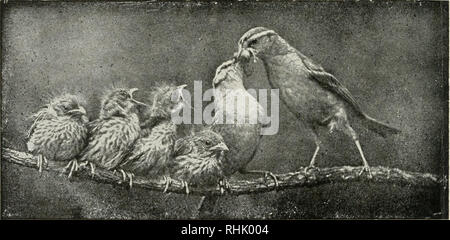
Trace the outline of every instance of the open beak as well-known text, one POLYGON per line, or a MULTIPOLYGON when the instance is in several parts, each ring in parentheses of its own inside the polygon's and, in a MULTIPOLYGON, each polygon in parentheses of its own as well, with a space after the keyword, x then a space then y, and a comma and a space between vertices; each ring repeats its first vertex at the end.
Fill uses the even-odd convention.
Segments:
POLYGON ((187 85, 188 84, 184 84, 177 87, 178 92, 178 96, 179 96, 181 100, 180 103, 182 103, 180 107, 179 105, 180 108, 184 106, 182 105, 186 105, 190 108, 191 108, 190 103, 186 101, 183 95, 183 91, 182 91, 187 85))
POLYGON ((223 143, 220 143, 210 148, 209 150, 214 151, 228 151, 229 149, 226 145, 226 144, 222 142, 223 143))
POLYGON ((133 93, 139 90, 138 88, 133 88, 129 90, 129 93, 131 100, 132 101, 137 104, 145 106, 149 106, 148 105, 142 102, 138 101, 133 98, 133 93))
POLYGON ((85 108, 83 107, 79 107, 78 109, 74 109, 67 112, 70 114, 79 113, 77 114, 85 115, 87 114, 85 108))
POLYGON ((243 42, 239 41, 238 47, 238 51, 236 55, 234 56, 236 56, 235 59, 240 59, 241 56, 243 51, 244 51, 243 42))

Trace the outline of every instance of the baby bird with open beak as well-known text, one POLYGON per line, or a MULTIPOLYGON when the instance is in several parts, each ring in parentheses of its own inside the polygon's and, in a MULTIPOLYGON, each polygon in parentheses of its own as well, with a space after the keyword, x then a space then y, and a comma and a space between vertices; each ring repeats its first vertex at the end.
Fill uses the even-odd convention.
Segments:
MULTIPOLYGON (((133 94, 137 89, 127 89, 119 88, 111 91, 105 94, 102 101, 100 113, 98 119, 89 123, 88 127, 89 133, 88 145, 80 155, 80 159, 90 164, 92 174, 95 174, 95 166, 110 170, 113 169, 115 170, 124 159, 131 149, 133 145, 138 138, 140 133, 140 125, 137 106, 145 104, 134 99, 133 94)), ((122 173, 124 180, 129 177, 131 186, 132 180, 132 174, 126 172, 118 168, 122 173)))
POLYGON ((177 134, 177 126, 171 120, 171 113, 180 110, 184 104, 184 100, 182 91, 186 85, 177 86, 171 85, 160 85, 157 89, 151 92, 152 101, 152 106, 143 112, 141 119, 141 135, 134 145, 133 148, 120 166, 120 168, 131 173, 151 178, 162 175, 172 154, 177 134))

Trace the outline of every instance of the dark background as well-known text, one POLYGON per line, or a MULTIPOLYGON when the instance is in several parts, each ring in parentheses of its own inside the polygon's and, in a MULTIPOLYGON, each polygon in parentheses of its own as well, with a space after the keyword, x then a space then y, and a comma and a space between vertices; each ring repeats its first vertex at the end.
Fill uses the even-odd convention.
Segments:
MULTIPOLYGON (((187 83, 192 90, 194 80, 203 81, 204 89, 209 88, 217 65, 231 57, 236 48, 236 42, 245 31, 256 26, 263 26, 273 29, 299 50, 319 63, 336 76, 351 92, 368 114, 401 129, 401 134, 386 139, 361 130, 361 141, 369 164, 442 175, 448 165, 447 156, 447 128, 448 8, 445 2, 420 3, 394 2, 368 3, 304 2, 286 4, 264 3, 215 4, 175 3, 158 4, 140 3, 10 3, 3 10, 2 63, 2 145, 25 151, 25 133, 30 124, 28 117, 51 96, 65 91, 84 94, 88 100, 88 114, 92 120, 96 117, 101 93, 112 85, 149 89, 161 82, 187 83)), ((69 180, 57 174, 45 172, 41 175, 35 170, 2 162, 2 218, 188 218, 195 217, 199 197, 146 191, 85 181, 69 180)), ((330 184, 318 187, 298 189, 235 197, 227 196, 221 198, 215 215, 223 218, 424 218, 442 211, 447 202, 440 190, 362 182, 343 184, 330 184)), ((278 173, 292 171, 308 164, 314 150, 314 144, 304 127, 281 105, 280 114, 280 130, 277 135, 264 137, 259 151, 248 169, 266 169, 278 173)), ((360 157, 352 141, 341 134, 334 134, 325 144, 317 159, 319 167, 342 165, 361 165, 360 157)), ((245 84, 250 88, 270 88, 261 63, 257 63, 255 74, 245 84)), ((137 96, 145 98, 145 91, 137 96)))

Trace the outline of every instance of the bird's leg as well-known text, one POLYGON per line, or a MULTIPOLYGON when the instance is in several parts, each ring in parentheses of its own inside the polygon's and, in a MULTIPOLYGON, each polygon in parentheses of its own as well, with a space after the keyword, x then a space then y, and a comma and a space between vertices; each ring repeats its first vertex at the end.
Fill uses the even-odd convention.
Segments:
POLYGON ((364 166, 363 167, 362 172, 361 170, 360 175, 364 172, 366 172, 367 170, 369 178, 372 178, 372 174, 371 173, 370 168, 367 161, 365 157, 359 141, 358 139, 354 140, 354 141, 357 147, 363 161, 364 166))
POLYGON ((95 164, 91 162, 87 161, 83 161, 85 162, 80 163, 78 167, 81 168, 79 167, 83 167, 89 164, 89 167, 91 171, 91 177, 93 178, 95 174, 95 164))
POLYGON ((48 163, 47 158, 41 154, 39 154, 37 158, 37 163, 36 163, 38 167, 39 170, 38 170, 40 174, 42 171, 44 163, 46 166, 48 163))
POLYGON ((130 181, 129 180, 129 185, 131 189, 132 187, 134 174, 132 173, 126 172, 122 169, 118 170, 121 172, 123 179, 123 180, 125 183, 128 177, 130 181))
POLYGON ((70 161, 69 162, 64 168, 64 171, 62 172, 66 172, 70 167, 68 178, 72 178, 71 177, 74 171, 78 171, 78 170, 81 165, 79 163, 78 165, 77 159, 74 159, 70 161))
POLYGON ((315 160, 320 149, 320 145, 316 143, 316 148, 313 155, 311 160, 309 166, 308 166, 304 168, 304 174, 306 175, 309 170, 314 169, 316 168, 315 164, 315 160))
POLYGON ((221 179, 219 182, 219 186, 221 194, 224 194, 225 190, 229 190, 230 186, 230 185, 227 179, 221 179))
POLYGON ((266 180, 269 175, 274 181, 275 183, 275 188, 279 186, 278 180, 277 178, 272 172, 263 170, 248 170, 245 169, 238 171, 242 174, 264 174, 264 177, 266 180))
POLYGON ((312 157, 310 161, 309 166, 305 167, 304 170, 304 174, 308 174, 306 173, 311 169, 315 169, 315 161, 319 151, 320 150, 321 142, 317 134, 317 131, 315 126, 312 126, 313 131, 312 132, 315 142, 316 147, 312 157))
POLYGON ((358 174, 360 175, 364 172, 368 172, 368 177, 371 178, 372 178, 372 176, 369 165, 364 155, 362 148, 360 144, 359 139, 356 133, 351 126, 347 123, 345 125, 347 131, 345 132, 351 136, 357 147, 363 162, 363 166, 364 164, 362 171, 358 174))
POLYGON ((42 156, 40 153, 37 157, 37 161, 36 164, 38 168, 39 173, 43 172, 42 171, 42 156))
POLYGON ((163 193, 166 193, 168 189, 172 182, 172 179, 171 178, 167 176, 163 176, 163 178, 165 182, 165 187, 163 191, 163 193))
POLYGON ((188 182, 183 180, 181 180, 182 186, 184 189, 185 187, 186 194, 189 195, 190 190, 189 189, 188 182))

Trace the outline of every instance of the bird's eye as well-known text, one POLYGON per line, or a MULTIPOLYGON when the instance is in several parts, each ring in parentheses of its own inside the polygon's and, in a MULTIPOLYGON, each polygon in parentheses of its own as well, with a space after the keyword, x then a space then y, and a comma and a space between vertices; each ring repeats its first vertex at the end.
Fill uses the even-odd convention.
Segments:
POLYGON ((207 140, 206 139, 205 144, 209 146, 210 144, 211 146, 211 141, 207 140))
POLYGON ((258 41, 258 39, 253 39, 255 40, 250 41, 248 45, 251 46, 251 45, 255 45, 258 41))

